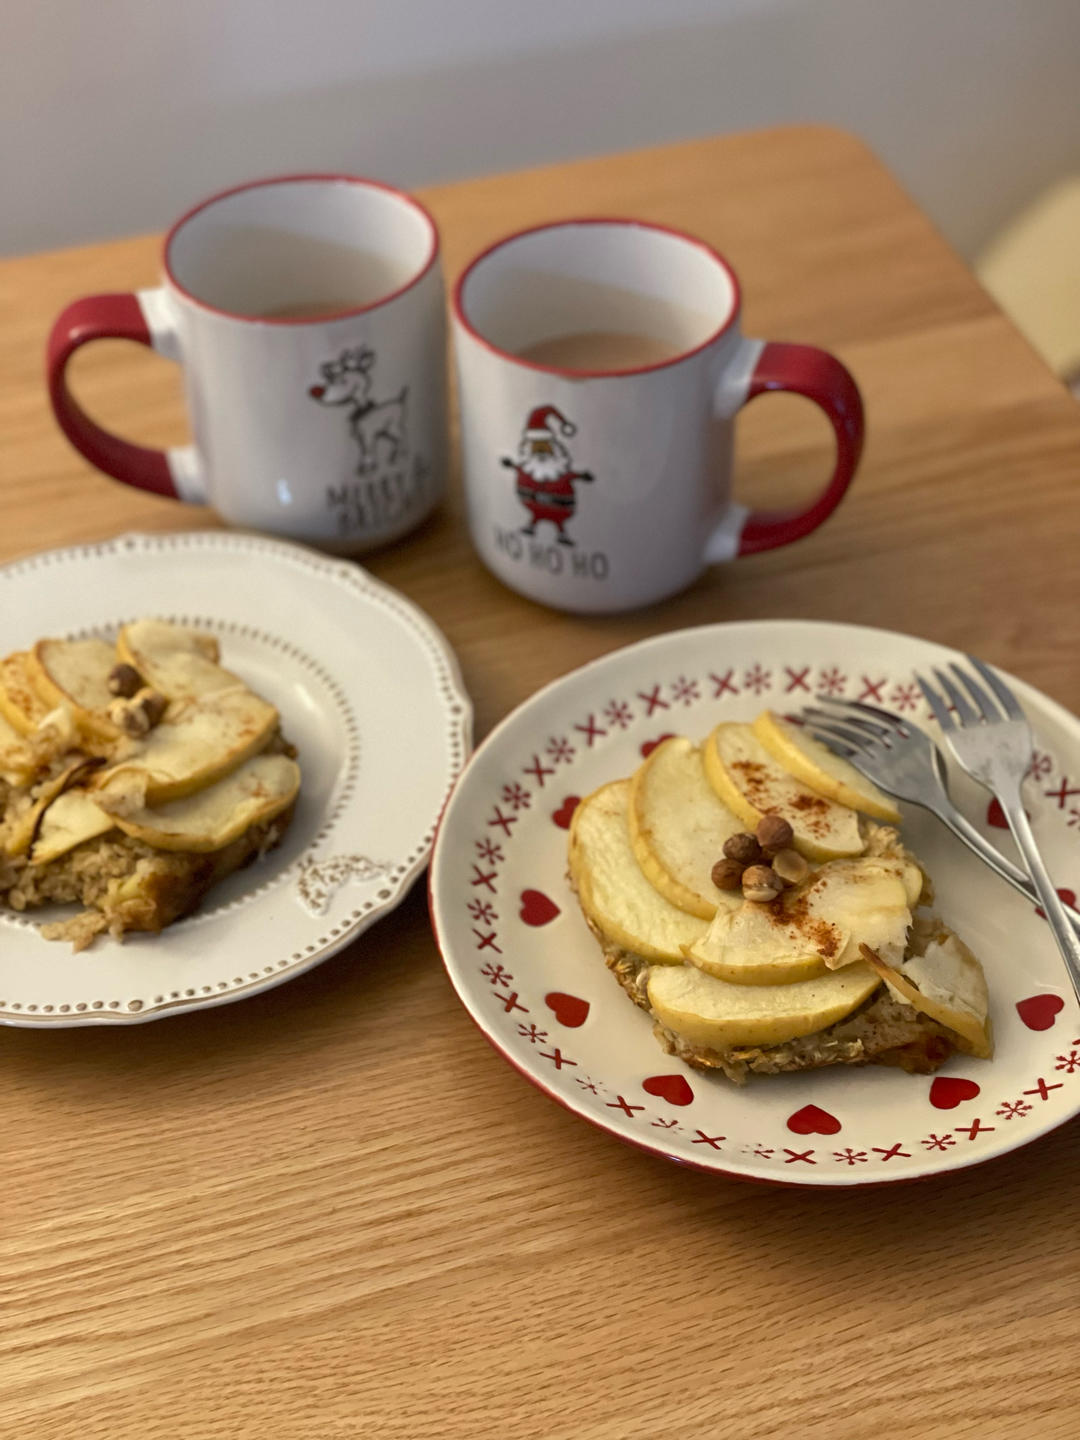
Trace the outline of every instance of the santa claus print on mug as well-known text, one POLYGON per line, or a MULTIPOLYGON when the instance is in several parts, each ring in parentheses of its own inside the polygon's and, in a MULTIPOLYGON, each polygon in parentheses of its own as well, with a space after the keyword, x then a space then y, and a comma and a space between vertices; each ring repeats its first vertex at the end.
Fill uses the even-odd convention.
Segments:
MULTIPOLYGON (((516 531, 506 531, 497 527, 496 542, 511 558, 519 558, 557 573, 564 567, 564 557, 554 546, 574 547, 576 542, 571 532, 578 505, 577 486, 595 481, 591 471, 576 468, 567 440, 576 434, 576 426, 555 406, 545 404, 534 407, 528 414, 516 455, 502 457, 500 464, 515 471, 517 500, 523 508, 525 523, 516 531), (520 538, 528 537, 527 546, 520 538)), ((571 567, 579 573, 596 573, 598 579, 607 573, 607 559, 602 554, 574 555, 571 567)))

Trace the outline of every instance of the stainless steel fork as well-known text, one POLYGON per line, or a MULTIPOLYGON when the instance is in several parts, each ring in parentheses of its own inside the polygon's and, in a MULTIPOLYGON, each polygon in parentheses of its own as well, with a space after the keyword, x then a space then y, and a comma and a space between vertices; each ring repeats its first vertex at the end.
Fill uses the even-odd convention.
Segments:
POLYGON ((941 728, 945 740, 962 769, 996 796, 1016 841, 1080 999, 1080 942, 1043 862, 1021 798, 1021 784, 1030 764, 1033 745, 1029 722, 1013 693, 994 671, 970 655, 967 660, 981 678, 982 684, 962 667, 952 662, 949 667, 956 681, 939 668, 933 672, 956 713, 956 721, 939 694, 916 672, 916 678, 941 728))
MULTIPOLYGON (((897 798, 918 805, 933 814, 987 865, 1034 904, 1041 900, 1028 874, 1001 853, 957 809, 948 793, 943 761, 937 745, 923 729, 886 710, 861 702, 820 697, 833 711, 809 708, 802 710, 808 733, 851 763, 868 779, 897 798)), ((1076 933, 1080 935, 1080 913, 1067 907, 1065 911, 1076 933)))

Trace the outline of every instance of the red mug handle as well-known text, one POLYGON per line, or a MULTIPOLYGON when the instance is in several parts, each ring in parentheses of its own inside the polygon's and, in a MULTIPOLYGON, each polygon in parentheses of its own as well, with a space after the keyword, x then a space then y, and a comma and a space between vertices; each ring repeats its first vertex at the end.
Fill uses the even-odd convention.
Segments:
POLYGON ((189 498, 179 494, 166 451, 136 445, 112 434, 95 423, 76 402, 67 384, 66 371, 70 358, 78 348, 96 339, 125 339, 154 348, 158 347, 139 296, 129 292, 84 297, 70 304, 55 321, 47 344, 46 377, 52 407, 58 424, 72 445, 94 466, 119 481, 164 497, 189 498))
POLYGON ((834 430, 837 446, 836 461, 831 478, 823 491, 807 507, 776 511, 749 511, 741 526, 736 555, 748 555, 789 544, 811 533, 831 515, 845 494, 855 474, 864 442, 864 414, 861 396, 853 378, 844 365, 831 354, 810 345, 777 342, 756 342, 761 348, 752 367, 742 404, 760 395, 775 392, 795 393, 810 399, 824 411, 834 430))

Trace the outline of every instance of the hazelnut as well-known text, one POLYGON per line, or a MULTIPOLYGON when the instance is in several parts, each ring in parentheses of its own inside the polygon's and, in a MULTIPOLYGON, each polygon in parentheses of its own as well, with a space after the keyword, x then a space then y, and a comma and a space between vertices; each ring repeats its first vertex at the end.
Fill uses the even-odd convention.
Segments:
POLYGON ((107 683, 109 691, 112 695, 125 698, 130 698, 136 695, 142 686, 142 680, 138 672, 131 665, 124 663, 118 663, 110 672, 107 683))
POLYGON ((716 862, 712 868, 711 875, 712 882, 718 889, 726 891, 734 891, 741 887, 745 865, 733 858, 727 857, 716 862))
POLYGON ((146 714, 150 728, 155 728, 162 720, 168 707, 168 701, 166 697, 151 688, 147 687, 137 692, 134 700, 146 714))
POLYGON ((783 888, 783 882, 773 869, 766 865, 755 865, 746 869, 742 878, 742 891, 745 899, 756 903, 770 903, 779 895, 783 888))
POLYGON ((779 851, 791 847, 793 839, 793 831, 789 822, 780 816, 773 814, 765 814, 756 826, 756 837, 765 855, 770 857, 779 851))
POLYGON ((167 708, 168 703, 164 696, 146 686, 129 698, 119 698, 111 703, 108 710, 109 718, 129 737, 135 739, 143 737, 160 722, 167 708))
POLYGON ((761 848, 757 840, 753 835, 744 832, 733 835, 726 840, 723 847, 724 856, 739 863, 743 866, 751 865, 759 862, 762 857, 761 848))
POLYGON ((805 857, 792 848, 786 848, 777 852, 772 858, 771 864, 774 871, 786 885, 797 885, 804 881, 809 873, 809 865, 805 857))

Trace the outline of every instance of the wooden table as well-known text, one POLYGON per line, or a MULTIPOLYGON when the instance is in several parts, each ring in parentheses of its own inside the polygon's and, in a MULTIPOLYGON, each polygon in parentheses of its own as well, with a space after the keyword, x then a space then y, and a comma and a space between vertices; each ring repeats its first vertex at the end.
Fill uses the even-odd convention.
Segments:
MULTIPOLYGON (((419 888, 396 914, 350 950, 289 986, 242 1004, 132 1030, 1 1034, 5 1137, 0 1344, 0 1433, 16 1438, 333 1440, 337 1437, 588 1440, 724 1434, 857 1440, 1076 1436, 1079 1432, 1080 1125, 992 1165, 929 1184, 870 1192, 790 1192, 709 1179, 621 1147, 536 1095, 478 1037, 443 977, 419 888)), ((880 164, 854 139, 829 129, 803 128, 719 139, 438 188, 424 194, 442 228, 448 277, 500 232, 575 212, 635 214, 693 229, 732 257, 745 283, 747 332, 833 347, 858 377, 868 405, 869 447, 852 495, 825 529, 791 549, 740 562, 663 607, 624 618, 579 620, 541 611, 503 589, 471 556, 456 492, 441 519, 370 567, 437 615, 461 658, 483 730, 552 676, 642 635, 709 620, 789 616, 863 620, 979 651, 1080 710, 1076 576, 1080 411, 880 164)), ((119 531, 212 525, 213 517, 115 485, 83 465, 52 426, 39 371, 49 320, 74 295, 154 283, 157 242, 135 239, 0 265, 0 558, 119 531)), ((79 391, 98 416, 136 440, 175 443, 184 435, 175 371, 142 350, 101 345, 77 357, 79 391)), ((776 399, 740 419, 740 491, 755 499, 816 486, 828 461, 826 423, 801 402, 776 399)))

